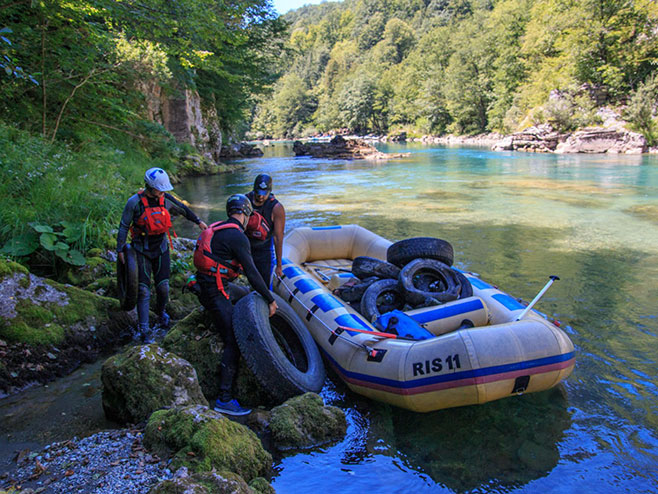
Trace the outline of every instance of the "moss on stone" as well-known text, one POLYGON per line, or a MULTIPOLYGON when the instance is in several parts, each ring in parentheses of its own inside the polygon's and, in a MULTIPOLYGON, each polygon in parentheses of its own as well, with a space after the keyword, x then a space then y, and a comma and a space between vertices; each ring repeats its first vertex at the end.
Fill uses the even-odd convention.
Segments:
POLYGON ((4 279, 4 283, 14 283, 12 299, 16 302, 13 306, 14 314, 4 317, 4 324, 0 325, 0 338, 13 343, 23 343, 35 345, 61 344, 67 335, 79 331, 79 327, 88 327, 107 320, 110 311, 116 311, 120 308, 116 300, 99 296, 74 287, 35 277, 25 273, 22 266, 13 263, 16 270, 12 272, 13 280, 4 279))
POLYGON ((14 273, 22 273, 26 275, 28 274, 28 269, 24 266, 20 264, 6 259, 0 258, 0 278, 10 275, 14 273))
POLYGON ((249 487, 257 493, 260 494, 276 494, 276 492, 272 485, 263 477, 258 477, 249 482, 249 487))
MULTIPOLYGON (((199 471, 210 471, 214 469, 223 469, 238 473, 248 481, 254 478, 268 473, 272 462, 272 456, 264 450, 260 441, 254 433, 244 426, 236 422, 226 419, 209 422, 193 436, 188 450, 201 455, 195 469, 199 471)), ((182 451, 183 458, 189 458, 186 451, 182 451)))
POLYGON ((191 406, 155 412, 150 418, 145 431, 144 442, 146 447, 160 454, 176 450, 176 455, 172 465, 174 469, 183 466, 198 472, 217 470, 235 472, 248 481, 269 474, 272 460, 271 455, 265 451, 256 435, 243 425, 229 420, 220 414, 203 406, 191 406))
POLYGON ((195 473, 191 475, 186 475, 170 480, 164 481, 158 484, 149 491, 149 494, 178 494, 182 493, 189 494, 252 494, 253 492, 242 478, 235 474, 230 472, 209 472, 207 473, 195 473))
POLYGON ((220 365, 223 352, 223 343, 219 335, 212 331, 211 322, 207 313, 197 308, 186 317, 177 323, 167 334, 162 344, 166 350, 172 352, 190 362, 197 372, 198 381, 204 394, 209 400, 217 397, 219 393, 219 387, 220 365))
POLYGON ((205 406, 209 405, 204 397, 198 384, 195 371, 189 363, 153 344, 134 347, 112 357, 103 364, 101 378, 103 386, 103 407, 108 418, 123 423, 136 423, 146 419, 156 410, 164 407, 200 404, 205 406))
POLYGON ((278 449, 305 448, 312 447, 325 442, 343 437, 346 431, 346 419, 343 411, 336 407, 324 405, 321 397, 314 393, 306 393, 302 395, 292 398, 281 405, 272 409, 271 414, 270 428, 272 433, 272 440, 278 449))

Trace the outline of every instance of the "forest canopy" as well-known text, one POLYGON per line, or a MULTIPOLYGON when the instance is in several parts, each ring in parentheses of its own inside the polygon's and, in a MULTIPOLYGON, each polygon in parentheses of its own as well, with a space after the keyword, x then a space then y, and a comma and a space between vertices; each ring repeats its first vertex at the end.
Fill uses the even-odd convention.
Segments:
MULTIPOLYGON (((359 133, 405 130, 422 134, 443 133, 473 134, 489 131, 509 132, 538 123, 549 122, 563 131, 596 122, 596 109, 601 106, 623 107, 631 101, 637 102, 636 116, 657 102, 652 75, 658 65, 658 4, 651 0, 348 0, 303 7, 284 16, 291 24, 282 76, 273 87, 273 96, 263 100, 256 110, 251 130, 258 135, 285 137, 343 128, 359 133)), ((640 117, 635 126, 650 125, 640 117)))

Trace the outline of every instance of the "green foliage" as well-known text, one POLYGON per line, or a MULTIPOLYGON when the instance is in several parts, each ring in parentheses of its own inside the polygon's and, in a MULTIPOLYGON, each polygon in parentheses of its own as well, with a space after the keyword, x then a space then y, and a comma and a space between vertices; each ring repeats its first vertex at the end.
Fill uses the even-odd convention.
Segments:
POLYGON ((46 140, 32 136, 27 132, 0 124, 0 192, 5 206, 0 210, 0 245, 3 253, 16 257, 29 258, 31 264, 48 265, 58 271, 57 264, 84 264, 83 254, 88 248, 108 248, 108 233, 117 226, 125 201, 141 184, 144 170, 156 164, 162 165, 162 161, 153 162, 146 153, 129 145, 123 150, 112 143, 87 145, 75 151, 70 145, 58 143, 51 144, 46 140))
POLYGON ((633 92, 624 113, 624 117, 629 121, 633 129, 643 134, 647 140, 650 146, 658 144, 658 123, 655 117, 656 110, 658 106, 658 77, 652 75, 644 82, 639 85, 636 91, 633 92))
POLYGON ((658 4, 650 0, 496 0, 445 0, 439 1, 353 0, 305 7, 285 16, 291 26, 283 78, 296 74, 296 84, 317 101, 317 109, 313 115, 287 121, 275 118, 288 105, 287 99, 276 97, 281 93, 290 94, 287 85, 273 85, 274 97, 259 102, 253 129, 274 136, 302 135, 309 129, 328 130, 347 127, 354 132, 387 132, 394 128, 415 129, 419 133, 512 131, 529 122, 552 120, 565 130, 596 121, 587 101, 553 101, 548 98, 553 90, 575 94, 571 88, 585 86, 594 89, 593 105, 622 105, 630 91, 653 72, 658 54, 658 4))

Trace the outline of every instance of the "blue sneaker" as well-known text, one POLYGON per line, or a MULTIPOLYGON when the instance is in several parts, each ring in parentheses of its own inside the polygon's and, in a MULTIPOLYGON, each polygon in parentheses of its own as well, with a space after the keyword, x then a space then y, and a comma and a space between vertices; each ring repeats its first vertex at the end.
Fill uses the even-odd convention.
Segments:
POLYGON ((170 316, 164 311, 160 314, 159 319, 159 326, 163 329, 169 329, 170 320, 170 316))
POLYGON ((227 402, 224 402, 217 399, 215 405, 214 410, 226 414, 236 416, 242 416, 251 413, 251 409, 246 409, 241 407, 237 401, 238 400, 233 399, 227 402))

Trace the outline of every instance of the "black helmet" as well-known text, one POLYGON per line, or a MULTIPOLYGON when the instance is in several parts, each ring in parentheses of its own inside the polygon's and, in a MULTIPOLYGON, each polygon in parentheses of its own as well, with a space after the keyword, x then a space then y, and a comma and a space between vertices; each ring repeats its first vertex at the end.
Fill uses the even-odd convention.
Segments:
POLYGON ((238 213, 242 213, 249 217, 253 212, 253 208, 251 202, 247 196, 242 194, 234 194, 228 198, 226 204, 226 209, 227 215, 238 213))
POLYGON ((272 178, 267 174, 259 174, 256 178, 254 182, 254 187, 253 189, 255 194, 260 195, 266 195, 272 191, 272 178))

